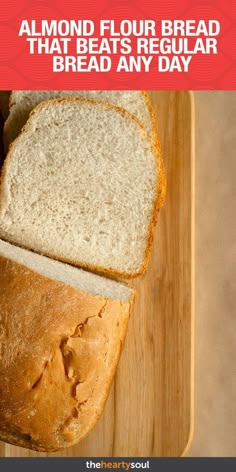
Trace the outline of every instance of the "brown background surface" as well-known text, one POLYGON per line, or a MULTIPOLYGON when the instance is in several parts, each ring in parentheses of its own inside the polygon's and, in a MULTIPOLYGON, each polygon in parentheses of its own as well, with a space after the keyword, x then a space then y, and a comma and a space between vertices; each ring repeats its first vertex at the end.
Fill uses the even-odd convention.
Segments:
POLYGON ((236 456, 236 273, 235 269, 236 243, 236 226, 235 221, 236 207, 235 188, 236 166, 236 92, 213 92, 195 92, 196 130, 196 302, 195 325, 195 428, 193 441, 188 456, 236 456))

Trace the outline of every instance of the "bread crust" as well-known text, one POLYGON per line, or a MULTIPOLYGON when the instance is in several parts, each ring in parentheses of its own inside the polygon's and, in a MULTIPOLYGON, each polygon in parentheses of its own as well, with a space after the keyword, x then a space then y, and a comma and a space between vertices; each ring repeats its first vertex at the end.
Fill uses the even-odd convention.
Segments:
POLYGON ((4 257, 0 257, 0 277, 1 293, 0 304, 1 326, 0 351, 0 397, 0 439, 11 444, 43 452, 51 452, 72 446, 82 440, 93 428, 101 415, 107 399, 126 335, 128 321, 135 298, 134 290, 128 302, 123 302, 89 294, 59 282, 49 279, 26 267, 4 257))
POLYGON ((160 210, 164 204, 166 197, 167 187, 167 183, 164 163, 159 136, 158 127, 158 123, 155 111, 152 105, 151 100, 149 95, 146 91, 142 91, 143 96, 151 118, 152 124, 152 137, 153 143, 156 149, 156 153, 159 170, 159 184, 157 202, 154 212, 150 230, 150 236, 147 247, 145 257, 144 269, 142 275, 146 272, 148 264, 151 254, 151 250, 153 242, 155 228, 160 210))
MULTIPOLYGON (((139 127, 140 132, 144 135, 152 150, 156 158, 156 176, 157 174, 156 198, 153 206, 153 210, 149 228, 149 233, 147 239, 147 243, 143 262, 139 270, 134 273, 122 272, 116 270, 111 267, 107 268, 70 259, 61 257, 59 258, 45 251, 42 254, 69 264, 99 273, 108 275, 114 278, 132 279, 142 275, 146 272, 150 257, 152 244, 154 236, 154 231, 157 220, 158 214, 165 200, 166 188, 166 180, 163 160, 160 148, 160 144, 158 139, 157 126, 154 125, 156 121, 154 109, 146 92, 142 92, 147 105, 149 109, 153 124, 153 137, 151 138, 146 129, 143 123, 140 122, 137 117, 133 115, 127 110, 112 104, 94 99, 78 98, 71 97, 48 100, 39 104, 35 109, 31 111, 28 121, 22 129, 20 136, 27 132, 29 122, 37 112, 43 108, 52 106, 56 103, 86 103, 91 104, 115 111, 125 117, 135 122, 139 127)), ((8 162, 10 159, 12 150, 17 143, 19 136, 10 144, 8 153, 3 166, 0 181, 0 208, 1 206, 1 195, 4 184, 4 179, 6 174, 8 162)), ((18 244, 13 239, 11 243, 18 244)), ((29 248, 27 245, 23 246, 18 246, 29 248)))
MULTIPOLYGON (((8 137, 9 136, 8 132, 9 124, 11 125, 11 112, 13 107, 17 104, 17 100, 16 95, 18 91, 13 90, 10 94, 9 101, 9 108, 10 114, 9 112, 9 117, 4 124, 3 139, 5 153, 7 152, 10 144, 8 137)), ((153 123, 152 110, 152 105, 150 108, 150 101, 149 104, 147 99, 147 103, 145 99, 149 97, 145 97, 146 92, 140 91, 137 92, 143 97, 145 102, 146 102, 148 113, 149 111, 150 117, 150 121, 153 128, 154 129, 153 125, 155 124, 155 119, 153 123)), ((110 100, 106 101, 103 99, 102 101, 106 103, 110 102, 108 101, 110 100)), ((50 98, 48 98, 42 101, 50 100, 50 98)), ((151 137, 152 131, 150 134, 148 130, 147 130, 151 137)), ((155 112, 154 114, 154 119, 155 117, 155 112)), ((64 98, 62 97, 57 97, 60 98, 64 98)), ((34 90, 33 93, 35 92, 34 90)))

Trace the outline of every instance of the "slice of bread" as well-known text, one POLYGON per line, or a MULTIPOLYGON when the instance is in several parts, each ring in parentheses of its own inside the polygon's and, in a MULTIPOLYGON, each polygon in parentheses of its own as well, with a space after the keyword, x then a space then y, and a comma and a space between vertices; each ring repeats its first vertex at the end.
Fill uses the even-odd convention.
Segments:
POLYGON ((35 109, 21 134, 12 145, 3 168, 0 193, 0 237, 14 243, 54 258, 96 271, 126 278, 132 278, 144 273, 147 265, 157 214, 163 202, 165 187, 162 160, 157 148, 150 139, 138 120, 126 111, 112 105, 85 99, 61 99, 42 103, 35 109))
POLYGON ((75 97, 92 99, 96 99, 100 101, 104 101, 126 109, 137 117, 144 126, 149 134, 155 139, 157 131, 156 118, 148 94, 143 91, 85 91, 53 91, 13 91, 10 98, 10 113, 4 127, 4 135, 5 149, 7 150, 11 142, 17 137, 28 118, 30 113, 39 103, 52 99, 67 97, 75 97))
POLYGON ((125 285, 84 271, 13 246, 0 240, 0 284, 1 288, 0 307, 1 330, 0 337, 0 439, 15 445, 39 451, 53 451, 77 444, 94 427, 103 410, 120 355, 134 298, 134 292, 125 285))

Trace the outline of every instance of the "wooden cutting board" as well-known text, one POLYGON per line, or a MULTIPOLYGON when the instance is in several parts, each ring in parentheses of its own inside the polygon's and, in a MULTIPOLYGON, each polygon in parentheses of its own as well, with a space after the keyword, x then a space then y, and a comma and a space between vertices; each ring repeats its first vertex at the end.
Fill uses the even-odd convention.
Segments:
MULTIPOLYGON (((193 425, 193 313, 194 225, 193 205, 194 201, 194 133, 193 98, 189 92, 151 92, 151 97, 158 117, 160 138, 166 167, 168 190, 166 203, 160 214, 150 265, 146 276, 132 283, 138 292, 138 298, 130 322, 125 346, 105 410, 95 429, 77 446, 51 456, 181 456, 186 452, 192 435, 193 425)), ((48 454, 36 453, 9 445, 0 443, 0 456, 45 456, 48 454)))

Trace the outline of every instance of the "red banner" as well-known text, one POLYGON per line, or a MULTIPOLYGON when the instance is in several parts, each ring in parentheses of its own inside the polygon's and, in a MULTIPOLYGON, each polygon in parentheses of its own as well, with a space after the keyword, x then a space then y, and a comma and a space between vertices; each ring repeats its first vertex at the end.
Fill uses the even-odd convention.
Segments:
POLYGON ((158 1, 144 0, 121 1, 105 0, 79 2, 75 0, 54 0, 50 2, 25 0, 1 0, 0 15, 0 89, 153 89, 166 90, 170 89, 217 90, 236 89, 236 2, 232 0, 197 1, 162 0, 158 1))

